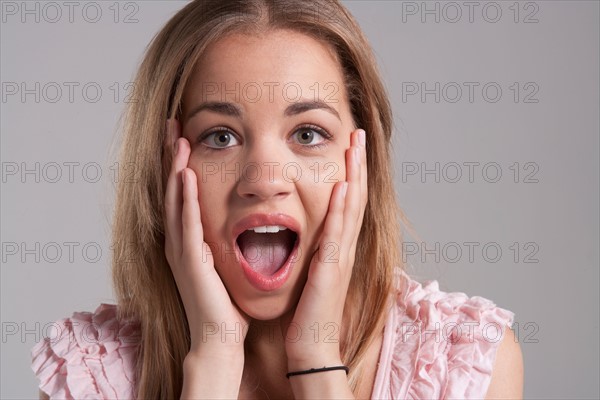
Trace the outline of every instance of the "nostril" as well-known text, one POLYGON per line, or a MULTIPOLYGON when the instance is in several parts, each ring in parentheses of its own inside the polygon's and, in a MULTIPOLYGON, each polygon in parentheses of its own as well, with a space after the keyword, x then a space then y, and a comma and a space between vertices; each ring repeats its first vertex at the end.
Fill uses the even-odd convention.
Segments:
POLYGON ((281 192, 270 194, 264 194, 252 192, 241 192, 240 196, 247 199, 261 199, 266 200, 270 198, 284 198, 286 197, 291 193, 287 192, 281 192))
POLYGON ((264 200, 276 198, 286 198, 294 189, 294 184, 283 179, 270 179, 267 178, 263 179, 259 179, 251 181, 246 179, 241 179, 237 182, 237 186, 236 190, 238 195, 242 198, 249 199, 254 199, 259 198, 264 200))

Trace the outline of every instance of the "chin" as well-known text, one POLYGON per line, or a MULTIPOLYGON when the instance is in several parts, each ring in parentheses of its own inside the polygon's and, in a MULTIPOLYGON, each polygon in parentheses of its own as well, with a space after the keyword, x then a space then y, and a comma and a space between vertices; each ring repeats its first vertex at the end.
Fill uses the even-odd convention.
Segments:
POLYGON ((258 290, 249 282, 245 279, 243 274, 238 275, 238 279, 234 287, 228 287, 228 291, 232 294, 232 299, 240 310, 249 317, 254 320, 261 321, 268 321, 275 320, 293 311, 297 305, 300 298, 306 282, 307 269, 301 267, 303 263, 298 262, 296 266, 298 269, 283 286, 275 290, 269 291, 258 290))
POLYGON ((260 298, 256 298, 251 300, 247 299, 242 299, 236 300, 236 303, 242 312, 249 316, 251 319, 261 321, 269 321, 277 319, 293 310, 297 303, 300 296, 292 296, 292 292, 282 296, 267 296, 260 298))
POLYGON ((278 319, 285 314, 291 310, 291 307, 285 307, 285 308, 275 305, 259 306, 253 307, 253 306, 242 309, 251 319, 259 321, 269 321, 278 319))

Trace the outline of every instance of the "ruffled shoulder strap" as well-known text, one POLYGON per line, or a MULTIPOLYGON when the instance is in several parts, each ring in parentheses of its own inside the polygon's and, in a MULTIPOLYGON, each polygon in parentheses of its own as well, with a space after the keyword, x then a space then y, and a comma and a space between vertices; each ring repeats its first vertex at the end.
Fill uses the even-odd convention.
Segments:
POLYGON ((490 300, 477 296, 470 297, 460 292, 448 293, 440 291, 438 281, 429 281, 423 285, 399 271, 396 297, 386 323, 380 363, 374 387, 373 398, 429 399, 446 398, 463 399, 474 398, 481 399, 485 397, 490 381, 497 350, 504 336, 505 328, 512 325, 515 316, 512 312, 498 307, 490 300))
POLYGON ((52 398, 69 399, 130 399, 134 397, 135 366, 140 337, 138 325, 132 321, 121 321, 117 319, 117 305, 101 304, 94 313, 84 312, 74 313, 72 317, 56 321, 53 325, 52 332, 48 331, 48 336, 34 346, 31 352, 33 370, 40 382, 39 388, 52 398))

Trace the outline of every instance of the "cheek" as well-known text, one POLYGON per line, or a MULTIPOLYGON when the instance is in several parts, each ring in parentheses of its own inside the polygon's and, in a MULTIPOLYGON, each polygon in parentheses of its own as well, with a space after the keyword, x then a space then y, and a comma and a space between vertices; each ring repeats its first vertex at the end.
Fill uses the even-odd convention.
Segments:
MULTIPOLYGON (((335 183, 345 181, 346 177, 346 151, 348 150, 341 145, 336 143, 324 153, 317 158, 306 160, 299 159, 298 163, 302 165, 301 178, 302 183, 306 185, 313 185, 315 189, 321 189, 328 188, 330 191, 335 183)), ((289 169, 297 175, 295 167, 289 169)))
POLYGON ((298 190, 305 195, 305 200, 302 202, 309 205, 307 212, 310 216, 311 222, 314 227, 321 226, 327 215, 332 192, 336 183, 345 181, 346 177, 346 172, 345 157, 343 153, 341 156, 335 157, 325 161, 313 162, 303 171, 302 188, 298 190))
POLYGON ((223 226, 223 216, 227 214, 225 208, 227 203, 225 197, 227 192, 218 175, 202 175, 202 170, 198 165, 187 165, 195 172, 198 191, 198 199, 205 242, 212 244, 221 242, 225 239, 217 228, 223 226))
POLYGON ((330 193, 336 183, 345 181, 346 177, 346 170, 345 151, 342 151, 341 154, 336 154, 336 157, 332 157, 325 161, 320 161, 312 163, 309 168, 308 173, 309 179, 318 186, 321 190, 325 190, 326 187, 330 193))

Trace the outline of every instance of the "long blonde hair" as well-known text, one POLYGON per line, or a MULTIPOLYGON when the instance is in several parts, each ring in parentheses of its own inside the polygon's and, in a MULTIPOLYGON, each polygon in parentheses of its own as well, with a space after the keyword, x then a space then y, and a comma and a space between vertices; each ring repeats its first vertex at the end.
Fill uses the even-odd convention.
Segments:
POLYGON ((113 280, 121 317, 134 317, 139 321, 142 335, 139 351, 137 377, 137 394, 139 398, 176 398, 180 397, 183 378, 182 364, 190 345, 189 331, 183 306, 173 277, 164 253, 164 231, 163 218, 164 196, 170 161, 162 156, 166 118, 177 118, 181 111, 183 91, 196 63, 209 44, 233 32, 264 32, 270 29, 289 29, 308 35, 331 47, 342 67, 354 123, 367 131, 368 201, 358 243, 354 270, 347 297, 341 341, 342 360, 350 367, 349 381, 354 391, 360 381, 366 350, 382 331, 396 268, 402 268, 400 220, 405 220, 396 202, 391 172, 390 147, 392 128, 391 108, 369 44, 353 17, 338 1, 326 0, 200 0, 189 3, 171 19, 152 41, 141 64, 135 80, 134 99, 126 111, 123 126, 124 134, 120 157, 120 165, 132 179, 122 179, 118 184, 113 229, 113 280))

